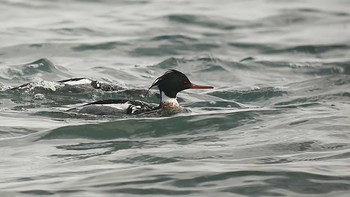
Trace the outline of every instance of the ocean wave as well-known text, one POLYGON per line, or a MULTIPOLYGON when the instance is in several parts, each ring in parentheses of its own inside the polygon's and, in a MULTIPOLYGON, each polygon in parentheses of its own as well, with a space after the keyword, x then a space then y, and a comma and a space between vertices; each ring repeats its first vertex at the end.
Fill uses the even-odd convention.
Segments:
MULTIPOLYGON (((190 134, 194 130, 201 133, 231 129, 247 122, 254 122, 254 117, 262 111, 253 109, 251 110, 238 110, 228 111, 224 116, 219 113, 211 113, 214 115, 189 115, 164 118, 160 118, 156 121, 153 119, 141 119, 137 118, 123 119, 117 121, 95 124, 89 124, 73 126, 68 126, 55 129, 42 134, 43 135, 37 139, 40 140, 61 139, 78 138, 93 139, 97 140, 121 138, 131 138, 161 137, 169 135, 190 134), (226 121, 229 119, 235 121, 226 121)), ((127 118, 125 116, 119 118, 127 118)), ((116 117, 109 117, 114 119, 116 117)))
POLYGON ((234 91, 216 91, 208 94, 211 95, 216 96, 225 99, 230 100, 234 100, 238 102, 245 102, 243 103, 250 102, 256 102, 260 100, 266 100, 270 99, 274 97, 281 97, 288 94, 288 92, 287 91, 279 90, 278 88, 268 87, 263 87, 265 88, 260 88, 249 90, 244 90, 238 91, 240 90, 234 91))

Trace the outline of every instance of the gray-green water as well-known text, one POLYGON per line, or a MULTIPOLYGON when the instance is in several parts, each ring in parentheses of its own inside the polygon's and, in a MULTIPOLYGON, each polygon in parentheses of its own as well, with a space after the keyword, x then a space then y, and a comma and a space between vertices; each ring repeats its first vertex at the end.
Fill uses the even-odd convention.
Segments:
POLYGON ((350 189, 350 20, 349 1, 305 0, 291 1, 258 0, 242 1, 208 0, 178 1, 156 0, 114 1, 110 0, 88 1, 1 0, 0 17, 0 196, 36 196, 40 195, 67 196, 176 196, 348 196, 350 189), (100 99, 123 98, 157 102, 156 91, 146 94, 154 79, 169 69, 177 69, 187 74, 193 83, 212 85, 216 89, 201 91, 187 90, 179 94, 179 102, 193 112, 169 117, 153 118, 99 117, 65 113, 65 109, 100 99), (72 77, 86 77, 115 85, 116 91, 53 88, 54 81, 72 77), (18 90, 9 89, 32 81, 34 86, 18 90))

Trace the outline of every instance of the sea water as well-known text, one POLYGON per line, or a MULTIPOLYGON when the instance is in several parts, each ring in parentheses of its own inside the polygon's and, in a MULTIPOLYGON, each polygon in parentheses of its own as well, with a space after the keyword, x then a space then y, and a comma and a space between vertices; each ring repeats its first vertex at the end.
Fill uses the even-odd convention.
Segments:
POLYGON ((118 1, 102 0, 47 1, 43 0, 0 0, 0 19, 0 196, 9 196, 176 196, 349 196, 350 189, 350 2, 345 0, 309 0, 287 1, 265 0, 233 1, 227 0, 122 0, 118 1), (67 113, 67 109, 102 99, 129 99, 158 103, 157 89, 147 91, 153 81, 169 69, 176 69, 186 74, 193 83, 214 86, 211 90, 187 90, 178 94, 178 102, 192 112, 163 117, 97 116, 67 113), (111 91, 96 89, 62 89, 56 81, 83 76, 119 87, 111 91))

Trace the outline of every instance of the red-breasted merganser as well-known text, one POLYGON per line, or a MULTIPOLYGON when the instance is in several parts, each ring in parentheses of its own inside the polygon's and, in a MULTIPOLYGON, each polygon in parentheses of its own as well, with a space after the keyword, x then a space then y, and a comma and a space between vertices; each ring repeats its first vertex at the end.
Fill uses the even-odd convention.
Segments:
POLYGON ((214 87, 210 86, 196 85, 190 82, 186 75, 176 70, 170 70, 155 80, 149 89, 154 87, 158 87, 160 94, 160 102, 159 106, 146 103, 142 101, 134 101, 123 99, 117 99, 103 100, 90 103, 84 105, 80 107, 67 110, 74 112, 91 114, 98 115, 119 115, 124 113, 132 115, 147 114, 155 112, 162 115, 167 114, 172 114, 182 112, 183 108, 179 104, 176 99, 177 93, 186 89, 211 89, 214 87))

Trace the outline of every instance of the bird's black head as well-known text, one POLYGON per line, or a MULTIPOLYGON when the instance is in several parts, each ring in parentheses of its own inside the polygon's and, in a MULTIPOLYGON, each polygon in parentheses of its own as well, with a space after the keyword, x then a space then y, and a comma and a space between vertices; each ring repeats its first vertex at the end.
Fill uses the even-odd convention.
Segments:
POLYGON ((155 87, 153 86, 158 86, 158 87, 160 91, 165 93, 165 95, 171 98, 176 98, 177 93, 183 90, 188 89, 210 89, 214 87, 208 86, 203 86, 192 84, 185 74, 182 73, 176 70, 170 70, 163 75, 159 77, 155 80, 150 88, 155 87))

